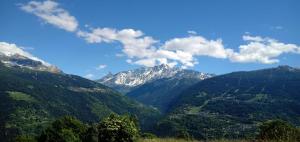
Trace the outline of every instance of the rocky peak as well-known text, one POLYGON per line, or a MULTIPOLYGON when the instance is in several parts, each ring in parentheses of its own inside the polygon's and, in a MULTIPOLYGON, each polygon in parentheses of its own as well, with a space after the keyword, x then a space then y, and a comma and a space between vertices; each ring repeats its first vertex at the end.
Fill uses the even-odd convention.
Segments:
POLYGON ((196 78, 200 80, 202 80, 213 76, 212 74, 208 74, 195 71, 191 70, 187 70, 176 67, 171 67, 165 64, 162 64, 157 66, 151 67, 144 67, 132 70, 120 72, 113 75, 109 74, 98 80, 97 81, 113 88, 120 88, 124 87, 128 88, 137 86, 145 84, 145 83, 164 78, 179 78, 177 79, 184 78, 196 78))

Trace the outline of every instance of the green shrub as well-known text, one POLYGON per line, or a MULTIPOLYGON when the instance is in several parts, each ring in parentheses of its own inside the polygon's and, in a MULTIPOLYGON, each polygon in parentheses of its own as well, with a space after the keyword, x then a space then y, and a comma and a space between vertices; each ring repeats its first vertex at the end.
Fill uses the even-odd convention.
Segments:
POLYGON ((15 142, 37 142, 35 138, 31 136, 23 135, 19 136, 17 136, 15 140, 15 142))
POLYGON ((90 126, 84 135, 83 142, 98 142, 98 137, 99 133, 97 127, 97 125, 93 125, 91 126, 90 126))
POLYGON ((154 134, 150 133, 142 133, 141 136, 142 138, 147 139, 153 139, 158 137, 154 134))
POLYGON ((272 120, 270 121, 264 122, 260 127, 260 132, 257 138, 258 140, 263 141, 276 141, 289 142, 293 142, 300 141, 300 132, 297 128, 286 122, 281 120, 272 120))
POLYGON ((53 122, 50 127, 49 127, 45 130, 42 133, 38 139, 38 142, 80 142, 87 129, 85 125, 74 117, 66 116, 53 122))
POLYGON ((139 129, 137 125, 136 118, 125 115, 126 116, 121 116, 114 114, 112 114, 108 117, 103 119, 98 126, 99 137, 99 141, 104 142, 132 142, 136 141, 139 136, 139 129))

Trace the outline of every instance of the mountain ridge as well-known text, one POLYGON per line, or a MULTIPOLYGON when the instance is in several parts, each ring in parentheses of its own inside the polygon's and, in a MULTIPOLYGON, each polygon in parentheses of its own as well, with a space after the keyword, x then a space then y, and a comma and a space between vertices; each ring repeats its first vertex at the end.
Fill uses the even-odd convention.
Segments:
POLYGON ((187 70, 176 67, 171 67, 165 64, 162 64, 157 66, 151 67, 144 67, 127 71, 124 71, 114 74, 109 73, 109 74, 96 81, 106 85, 115 89, 119 91, 124 94, 128 93, 132 89, 142 85, 149 82, 164 78, 176 78, 180 79, 185 78, 197 78, 201 80, 214 76, 213 74, 209 74, 191 70, 187 70))
POLYGON ((60 69, 55 66, 48 63, 35 57, 31 57, 29 56, 30 54, 26 56, 27 55, 22 55, 18 53, 14 53, 6 52, 0 50, 0 60, 5 66, 9 67, 13 67, 17 66, 22 68, 26 68, 39 71, 46 71, 54 73, 63 73, 60 69))
POLYGON ((298 108, 300 107, 300 69, 287 66, 279 66, 279 67, 250 71, 239 71, 213 77, 199 82, 185 90, 172 102, 170 108, 166 117, 159 122, 158 131, 161 135, 168 136, 170 133, 163 131, 166 126, 170 126, 170 132, 178 131, 178 129, 184 129, 193 136, 200 139, 210 139, 226 137, 226 138, 253 137, 257 132, 259 124, 264 121, 271 119, 282 119, 299 126, 300 124, 300 112, 298 108), (196 126, 192 125, 194 124, 199 124, 196 126))

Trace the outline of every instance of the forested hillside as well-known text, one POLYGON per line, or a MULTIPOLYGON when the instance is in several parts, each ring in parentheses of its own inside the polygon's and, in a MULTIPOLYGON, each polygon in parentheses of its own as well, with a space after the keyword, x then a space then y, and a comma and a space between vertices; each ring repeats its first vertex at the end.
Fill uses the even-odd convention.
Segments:
POLYGON ((103 85, 77 76, 60 73, 54 73, 32 70, 16 66, 17 67, 7 67, 0 63, 0 117, 0 139, 4 141, 13 138, 17 135, 22 134, 37 134, 48 124, 58 117, 69 115, 73 116, 84 122, 97 122, 102 118, 112 113, 123 114, 129 113, 137 116, 143 129, 148 129, 154 120, 155 121, 159 113, 155 110, 130 99, 103 85))

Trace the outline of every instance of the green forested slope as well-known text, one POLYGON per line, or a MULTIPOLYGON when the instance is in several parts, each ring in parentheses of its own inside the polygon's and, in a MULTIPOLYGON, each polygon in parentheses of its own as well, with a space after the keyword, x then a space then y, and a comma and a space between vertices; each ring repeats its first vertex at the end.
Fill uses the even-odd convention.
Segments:
POLYGON ((170 110, 168 116, 158 124, 158 133, 161 135, 169 135, 189 133, 191 135, 197 138, 212 138, 225 137, 229 138, 244 137, 251 137, 255 135, 257 131, 257 127, 260 122, 270 119, 283 119, 299 126, 300 122, 300 70, 298 69, 286 66, 281 66, 276 68, 245 72, 237 72, 214 77, 200 82, 182 92, 178 99, 173 102, 170 110), (167 129, 170 131, 163 131, 167 129))
POLYGON ((5 140, 13 137, 19 134, 33 134, 40 133, 40 130, 56 118, 61 116, 68 115, 74 116, 79 119, 85 122, 97 122, 103 117, 113 112, 115 113, 122 114, 128 113, 137 115, 143 128, 147 129, 151 122, 153 122, 158 115, 158 112, 151 108, 146 107, 118 93, 107 87, 95 82, 77 76, 59 73, 60 74, 36 71, 17 67, 7 67, 0 63, 0 139, 5 140))
POLYGON ((201 81, 199 78, 165 78, 157 80, 156 80, 142 85, 134 89, 125 95, 136 100, 144 104, 152 106, 157 108, 162 112, 164 112, 169 109, 170 104, 173 100, 177 98, 180 93, 184 90, 198 82, 201 81))

